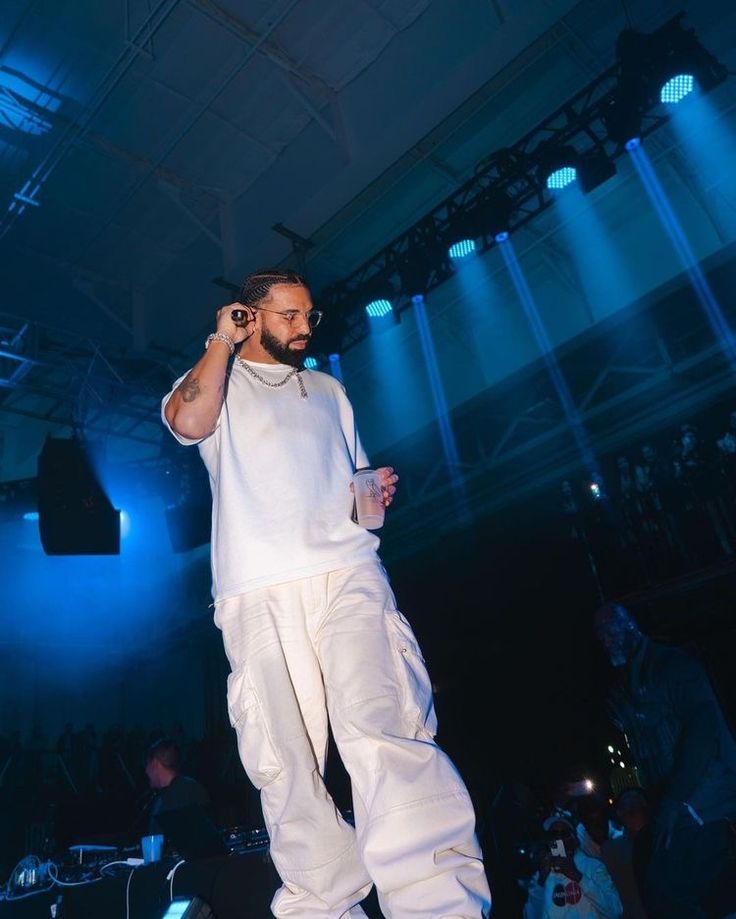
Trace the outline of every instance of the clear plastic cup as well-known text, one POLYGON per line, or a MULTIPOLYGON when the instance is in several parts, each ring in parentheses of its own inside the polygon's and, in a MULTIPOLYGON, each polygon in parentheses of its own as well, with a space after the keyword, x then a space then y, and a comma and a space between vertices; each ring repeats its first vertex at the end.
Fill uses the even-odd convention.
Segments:
POLYGON ((385 508, 378 473, 373 469, 368 468, 358 470, 353 474, 352 481, 357 521, 359 525, 367 529, 378 529, 384 524, 385 508))

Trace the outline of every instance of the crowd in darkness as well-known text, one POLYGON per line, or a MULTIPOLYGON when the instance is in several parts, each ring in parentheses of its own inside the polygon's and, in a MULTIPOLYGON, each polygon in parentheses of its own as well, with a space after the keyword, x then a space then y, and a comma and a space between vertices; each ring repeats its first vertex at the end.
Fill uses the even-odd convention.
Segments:
MULTIPOLYGON (((107 727, 67 723, 57 736, 45 736, 38 726, 28 735, 0 735, 0 884, 7 879, 21 856, 29 853, 52 859, 79 842, 134 846, 145 830, 152 794, 145 773, 146 752, 161 736, 173 739, 182 753, 183 771, 203 784, 210 794, 216 823, 221 827, 262 827, 259 798, 240 765, 234 731, 226 723, 197 738, 189 735, 181 723, 107 727)), ((619 769, 617 762, 610 775, 595 773, 588 764, 571 766, 539 788, 514 779, 480 789, 476 801, 479 833, 499 919, 546 919, 558 896, 568 905, 571 897, 599 899, 600 910, 587 913, 570 911, 564 915, 659 919, 659 915, 639 899, 636 861, 657 818, 657 799, 652 788, 642 787, 636 768, 619 769), (551 853, 560 851, 552 868, 553 883, 547 883, 551 853)), ((736 557, 736 414, 733 410, 714 431, 701 421, 684 423, 673 432, 612 455, 606 473, 586 481, 561 483, 561 506, 565 533, 577 546, 596 576, 602 594, 613 595, 633 585, 653 584, 736 557)), ((712 887, 715 897, 707 919, 736 916, 736 882, 712 887)), ((349 783, 339 768, 327 784, 341 809, 350 807, 349 783)))
POLYGON ((686 422, 661 442, 647 441, 615 456, 610 470, 605 475, 594 474, 590 480, 578 483, 566 479, 561 485, 561 507, 568 535, 579 544, 606 595, 636 585, 650 584, 736 557, 736 411, 731 412, 721 430, 705 432, 698 424, 686 422))

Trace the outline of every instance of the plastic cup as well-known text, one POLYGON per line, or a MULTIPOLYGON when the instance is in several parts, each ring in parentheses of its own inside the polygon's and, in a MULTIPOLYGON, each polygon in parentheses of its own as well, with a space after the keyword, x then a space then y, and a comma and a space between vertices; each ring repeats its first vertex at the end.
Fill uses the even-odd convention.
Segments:
POLYGON ((352 478, 357 521, 359 525, 367 529, 378 529, 384 524, 385 508, 379 478, 376 470, 368 468, 356 471, 352 478))
POLYGON ((149 864, 160 860, 162 856, 164 839, 163 834, 156 834, 141 837, 141 846, 144 863, 149 864))

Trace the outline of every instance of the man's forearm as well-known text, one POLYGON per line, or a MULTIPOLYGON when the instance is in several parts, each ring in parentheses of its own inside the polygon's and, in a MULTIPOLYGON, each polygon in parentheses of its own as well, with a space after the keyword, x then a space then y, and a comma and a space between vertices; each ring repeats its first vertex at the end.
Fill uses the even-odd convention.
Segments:
POLYGON ((223 402, 226 374, 230 350, 225 342, 213 341, 205 353, 175 390, 165 407, 165 416, 172 429, 181 436, 193 440, 199 440, 209 435, 215 428, 223 402))

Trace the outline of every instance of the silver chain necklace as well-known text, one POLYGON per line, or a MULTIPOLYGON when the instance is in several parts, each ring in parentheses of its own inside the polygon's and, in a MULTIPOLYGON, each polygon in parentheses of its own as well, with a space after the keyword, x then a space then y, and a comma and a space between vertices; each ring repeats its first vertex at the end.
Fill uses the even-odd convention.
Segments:
POLYGON ((299 387, 301 398, 307 398, 308 394, 301 376, 299 368, 293 368, 288 372, 284 378, 277 382, 272 381, 265 378, 256 371, 243 359, 238 356, 235 361, 252 376, 262 384, 270 388, 279 388, 285 385, 292 377, 296 376, 299 387))

